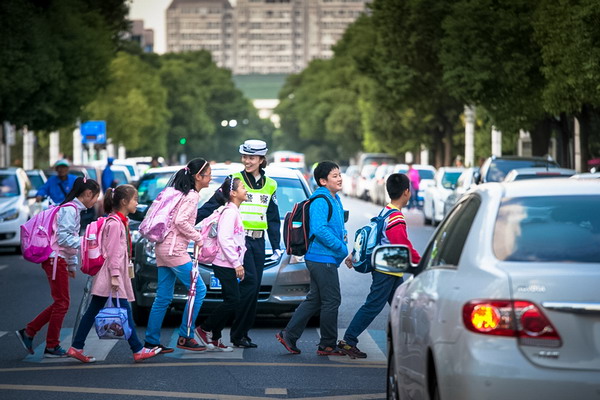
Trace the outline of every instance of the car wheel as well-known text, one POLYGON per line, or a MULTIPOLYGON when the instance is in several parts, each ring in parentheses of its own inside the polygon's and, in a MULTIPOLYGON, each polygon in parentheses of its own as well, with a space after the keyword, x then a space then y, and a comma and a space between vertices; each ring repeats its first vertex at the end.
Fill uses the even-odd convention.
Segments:
POLYGON ((136 302, 132 302, 131 304, 132 308, 132 312, 135 323, 139 326, 146 326, 148 322, 150 310, 150 308, 146 307, 139 306, 136 302))
POLYGON ((391 342, 392 341, 388 341, 388 347, 389 349, 388 353, 387 380, 387 386, 386 391, 388 400, 399 400, 398 385, 397 375, 395 369, 395 365, 393 361, 394 355, 393 348, 391 342))

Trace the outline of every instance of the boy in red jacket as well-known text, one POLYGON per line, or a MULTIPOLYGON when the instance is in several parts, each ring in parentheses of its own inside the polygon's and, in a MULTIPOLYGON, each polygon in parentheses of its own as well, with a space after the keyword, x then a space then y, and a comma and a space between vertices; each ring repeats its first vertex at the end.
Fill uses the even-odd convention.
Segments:
MULTIPOLYGON (((369 293, 365 302, 357 312, 346 330, 343 340, 339 341, 338 346, 339 350, 353 358, 366 358, 367 354, 357 349, 358 337, 366 329, 382 310, 387 302, 391 304, 394 292, 403 281, 402 273, 385 273, 373 270, 372 275, 373 281, 369 293)), ((420 257, 408 238, 405 219, 401 209, 407 205, 411 197, 410 182, 409 178, 403 174, 396 173, 390 175, 386 183, 386 189, 392 201, 381 211, 381 215, 391 209, 397 210, 390 214, 385 223, 381 244, 400 244, 408 246, 411 252, 411 263, 419 263, 420 257)), ((348 268, 352 268, 351 258, 346 258, 346 264, 348 268)))

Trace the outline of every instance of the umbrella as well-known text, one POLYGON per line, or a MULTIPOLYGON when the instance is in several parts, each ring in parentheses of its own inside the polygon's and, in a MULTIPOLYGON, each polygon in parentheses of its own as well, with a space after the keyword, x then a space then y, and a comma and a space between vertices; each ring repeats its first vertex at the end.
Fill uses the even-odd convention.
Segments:
POLYGON ((190 331, 194 322, 193 317, 194 312, 193 311, 196 294, 197 279, 199 275, 198 262, 198 246, 194 246, 194 258, 192 268, 190 272, 190 287, 188 292, 187 307, 187 333, 190 337, 190 331))

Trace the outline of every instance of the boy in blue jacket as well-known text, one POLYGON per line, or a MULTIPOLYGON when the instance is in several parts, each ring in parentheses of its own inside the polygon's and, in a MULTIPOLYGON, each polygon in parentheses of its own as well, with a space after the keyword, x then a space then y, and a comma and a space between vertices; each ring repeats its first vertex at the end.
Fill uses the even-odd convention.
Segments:
POLYGON ((321 336, 317 354, 323 356, 344 354, 337 349, 337 327, 338 311, 341 301, 338 267, 348 255, 347 242, 347 233, 344 227, 344 211, 340 198, 337 194, 342 188, 342 179, 338 164, 329 161, 325 161, 318 164, 314 171, 314 177, 318 187, 312 196, 325 195, 326 198, 318 198, 311 203, 309 211, 311 241, 305 259, 311 278, 310 289, 305 299, 298 307, 284 330, 275 335, 280 342, 291 354, 299 354, 301 351, 296 345, 310 318, 320 313, 320 330, 321 336), (330 206, 332 210, 330 219, 328 220, 330 206))

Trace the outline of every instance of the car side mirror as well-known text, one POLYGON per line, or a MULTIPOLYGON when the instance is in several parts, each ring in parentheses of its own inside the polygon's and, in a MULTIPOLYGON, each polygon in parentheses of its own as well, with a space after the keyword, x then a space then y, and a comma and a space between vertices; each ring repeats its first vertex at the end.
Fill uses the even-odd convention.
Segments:
POLYGON ((410 251, 408 247, 404 245, 383 245, 377 247, 373 253, 372 264, 375 268, 376 271, 383 272, 399 273, 410 272, 413 267, 411 263, 410 251))
POLYGON ((138 205, 135 212, 129 215, 129 219, 137 221, 142 221, 146 213, 149 206, 144 204, 138 204, 138 205))
POLYGON ((344 210, 344 223, 347 223, 349 219, 349 210, 344 210))
POLYGON ((475 184, 480 184, 481 182, 481 174, 478 172, 474 172, 473 175, 473 180, 475 184))

